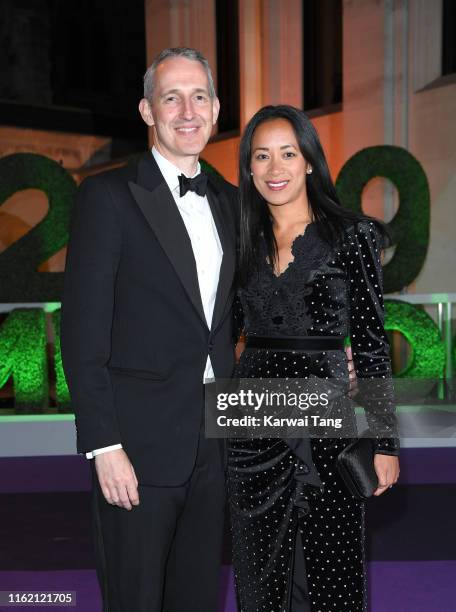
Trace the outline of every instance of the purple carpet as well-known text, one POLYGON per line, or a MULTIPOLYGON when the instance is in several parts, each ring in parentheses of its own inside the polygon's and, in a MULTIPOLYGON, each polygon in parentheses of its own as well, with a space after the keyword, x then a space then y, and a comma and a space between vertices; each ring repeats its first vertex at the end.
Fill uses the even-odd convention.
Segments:
MULTIPOLYGON (((450 612, 456 609, 456 562, 410 562, 371 562, 369 575, 371 595, 370 612, 450 612)), ((79 612, 100 612, 101 604, 95 572, 91 570, 39 572, 0 572, 0 590, 43 590, 76 591, 76 607, 70 608, 79 612)), ((222 600, 220 612, 237 612, 234 595, 231 571, 225 567, 222 576, 222 600)), ((39 607, 45 612, 55 612, 56 607, 39 607)), ((6 612, 12 609, 0 606, 0 610, 6 612)))
POLYGON ((370 590, 371 600, 371 612, 451 612, 456 610, 456 561, 397 561, 395 562, 370 562, 369 567, 370 590))
MULTIPOLYGON (((71 591, 76 593, 76 606, 64 608, 81 612, 101 612, 101 602, 95 570, 65 570, 43 572, 38 571, 10 572, 4 571, 0 572, 0 591, 14 590, 27 591, 71 591)), ((221 597, 220 612, 237 612, 235 600, 231 568, 223 566, 221 578, 221 597)), ((47 606, 39 606, 40 611, 55 612, 60 608, 47 606)), ((9 612, 14 608, 10 607, 0 606, 0 612, 9 612)))
MULTIPOLYGON (((456 498, 455 448, 406 449, 402 452, 400 485, 368 506, 368 541, 370 612, 451 612, 456 609, 456 532, 454 525, 456 498)), ((89 501, 90 477, 89 462, 77 456, 0 458, 0 590, 76 591, 76 606, 69 609, 85 612, 100 612, 101 606, 90 541, 90 522, 89 501)), ((237 612, 228 545, 221 577, 220 612, 237 612)), ((57 610, 56 606, 39 606, 41 610, 57 610)), ((14 608, 0 605, 0 611, 8 612, 14 608)))

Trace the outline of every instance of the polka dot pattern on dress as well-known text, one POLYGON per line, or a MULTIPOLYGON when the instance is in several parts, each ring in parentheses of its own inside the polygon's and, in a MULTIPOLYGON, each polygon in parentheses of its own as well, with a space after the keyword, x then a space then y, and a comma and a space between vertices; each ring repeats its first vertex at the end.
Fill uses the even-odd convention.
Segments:
MULTIPOLYGON (((336 470, 335 460, 348 440, 315 438, 310 441, 313 462, 322 482, 321 489, 306 481, 307 467, 283 439, 230 439, 228 446, 228 479, 235 579, 240 612, 290 612, 294 545, 297 531, 301 531, 312 612, 364 612, 367 608, 365 560, 364 504, 351 496, 336 470)), ((347 238, 335 248, 330 249, 319 236, 316 223, 310 224, 305 233, 294 241, 292 248, 294 260, 278 278, 264 256, 262 269, 238 293, 234 309, 236 328, 251 336, 350 336, 357 377, 375 381, 378 391, 372 395, 366 407, 368 420, 373 424, 376 419, 389 417, 395 411, 389 381, 391 374, 388 340, 383 327, 383 304, 379 236, 374 223, 363 221, 347 230, 347 238)), ((276 351, 264 349, 248 349, 243 352, 235 374, 241 378, 289 379, 316 376, 320 378, 348 378, 347 359, 344 351, 276 351)), ((376 440, 377 452, 398 455, 398 441, 390 436, 376 440)))

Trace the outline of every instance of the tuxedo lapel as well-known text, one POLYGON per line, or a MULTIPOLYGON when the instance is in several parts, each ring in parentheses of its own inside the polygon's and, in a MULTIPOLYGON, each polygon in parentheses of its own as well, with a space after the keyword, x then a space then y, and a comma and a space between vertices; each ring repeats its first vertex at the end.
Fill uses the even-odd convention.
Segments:
POLYGON ((213 314, 211 329, 213 332, 221 320, 233 282, 235 267, 235 257, 234 234, 235 229, 232 225, 231 218, 228 213, 230 204, 225 194, 219 190, 216 184, 212 181, 209 175, 207 196, 222 247, 223 255, 220 270, 219 280, 213 314))
POLYGON ((168 257, 189 298, 205 325, 207 325, 200 293, 195 260, 190 240, 183 221, 172 195, 151 153, 147 153, 141 158, 138 164, 137 182, 129 181, 129 188, 135 200, 154 233, 161 246, 168 257))

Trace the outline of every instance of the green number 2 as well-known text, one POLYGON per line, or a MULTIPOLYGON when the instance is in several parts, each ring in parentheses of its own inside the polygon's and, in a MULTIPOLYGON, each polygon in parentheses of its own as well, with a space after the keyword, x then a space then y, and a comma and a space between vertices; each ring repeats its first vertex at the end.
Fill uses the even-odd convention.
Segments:
POLYGON ((11 245, 0 256, 0 302, 39 302, 60 300, 63 280, 63 273, 36 271, 39 266, 67 244, 69 233, 69 222, 72 203, 76 188, 76 183, 67 171, 54 161, 43 156, 29 153, 12 154, 0 159, 0 205, 17 191, 32 188, 41 189, 49 198, 49 210, 45 218, 26 234, 11 245))

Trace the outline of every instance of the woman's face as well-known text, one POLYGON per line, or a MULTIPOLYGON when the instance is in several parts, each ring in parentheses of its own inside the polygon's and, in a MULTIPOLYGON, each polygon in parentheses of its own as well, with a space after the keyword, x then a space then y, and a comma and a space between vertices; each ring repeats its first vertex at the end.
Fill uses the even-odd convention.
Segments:
POLYGON ((286 119, 279 118, 263 122, 257 127, 252 137, 251 171, 254 184, 257 190, 270 205, 280 206, 301 200, 306 203, 306 171, 311 168, 302 155, 292 126, 286 119))

